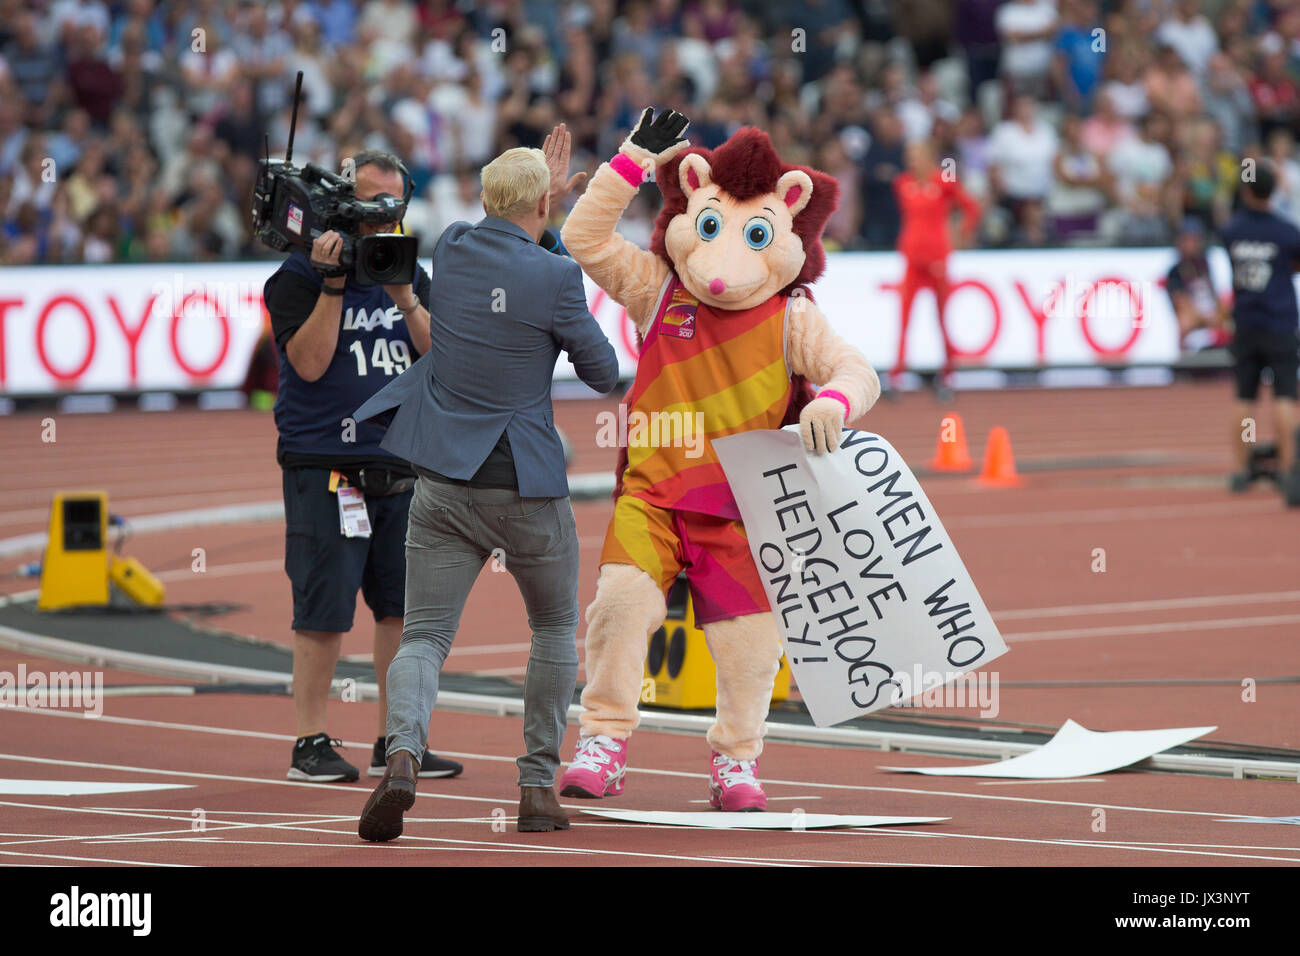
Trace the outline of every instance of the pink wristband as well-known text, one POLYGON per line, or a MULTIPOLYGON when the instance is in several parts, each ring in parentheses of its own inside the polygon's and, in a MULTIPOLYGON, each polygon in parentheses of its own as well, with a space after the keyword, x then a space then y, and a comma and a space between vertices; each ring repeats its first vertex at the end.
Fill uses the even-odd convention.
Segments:
POLYGON ((848 420, 851 414, 851 410, 849 400, 840 392, 836 390, 825 389, 817 393, 816 397, 819 398, 825 397, 837 400, 844 405, 846 421, 848 420))
POLYGON ((611 168, 620 175, 630 184, 638 188, 646 180, 646 171, 638 164, 625 154, 617 153, 610 161, 611 168))

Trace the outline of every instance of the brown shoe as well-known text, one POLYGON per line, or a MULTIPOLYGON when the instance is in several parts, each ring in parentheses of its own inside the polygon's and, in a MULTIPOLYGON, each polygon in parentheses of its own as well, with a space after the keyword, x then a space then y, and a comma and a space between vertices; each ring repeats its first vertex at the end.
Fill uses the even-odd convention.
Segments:
POLYGON ((545 832, 570 829, 569 815, 558 803, 552 787, 525 786, 520 788, 521 796, 518 813, 517 830, 521 832, 545 832))
POLYGON ((398 838, 403 832, 403 814, 413 806, 416 798, 416 785, 419 766, 412 754, 403 750, 388 758, 385 774, 367 802, 359 821, 358 834, 364 840, 375 842, 386 842, 398 838))

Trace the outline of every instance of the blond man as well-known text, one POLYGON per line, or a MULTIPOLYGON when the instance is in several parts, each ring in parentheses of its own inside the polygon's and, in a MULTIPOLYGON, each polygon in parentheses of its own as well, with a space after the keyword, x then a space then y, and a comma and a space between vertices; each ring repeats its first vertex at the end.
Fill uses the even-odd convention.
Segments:
POLYGON ((553 785, 577 674, 578 546, 561 442, 554 426, 551 387, 554 364, 564 351, 582 380, 602 394, 615 388, 618 369, 614 349, 587 308, 579 266, 539 245, 554 201, 580 178, 567 179, 567 133, 559 129, 564 162, 555 162, 555 150, 511 149, 482 169, 482 199, 487 216, 477 224, 457 222, 445 229, 433 253, 429 352, 403 376, 356 411, 358 421, 396 408, 383 447, 413 464, 418 477, 408 522, 405 621, 400 646, 388 672, 387 770, 359 819, 359 834, 369 841, 393 840, 402 833, 402 814, 414 804, 417 765, 437 695, 439 677, 472 585, 486 563, 495 559, 514 577, 527 608, 533 641, 524 689, 524 755, 519 758, 519 831, 568 829, 568 818, 555 799, 553 785))

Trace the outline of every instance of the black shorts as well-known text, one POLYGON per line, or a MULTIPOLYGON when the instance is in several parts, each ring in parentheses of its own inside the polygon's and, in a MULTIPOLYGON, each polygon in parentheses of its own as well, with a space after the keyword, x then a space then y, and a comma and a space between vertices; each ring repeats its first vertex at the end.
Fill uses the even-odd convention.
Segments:
POLYGON ((285 569, 293 588, 293 629, 342 633, 352 628, 358 589, 377 620, 403 616, 405 592, 405 542, 412 491, 382 497, 366 496, 366 505, 372 530, 371 538, 347 538, 341 534, 337 495, 328 490, 329 470, 296 466, 282 470, 286 525, 285 569))
POLYGON ((1276 397, 1295 400, 1297 396, 1297 376, 1300 371, 1300 336, 1295 328, 1284 330, 1253 327, 1237 328, 1230 349, 1234 362, 1237 396, 1242 401, 1254 401, 1257 396, 1262 370, 1266 367, 1272 370, 1273 392, 1276 397))

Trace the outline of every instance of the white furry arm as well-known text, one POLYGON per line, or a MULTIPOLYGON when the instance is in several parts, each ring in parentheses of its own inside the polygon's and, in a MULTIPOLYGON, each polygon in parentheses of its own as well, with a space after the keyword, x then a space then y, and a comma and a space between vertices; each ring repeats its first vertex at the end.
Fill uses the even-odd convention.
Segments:
POLYGON ((840 430, 846 422, 855 420, 871 408, 879 398, 881 389, 877 374, 860 351, 846 343, 834 332, 825 316, 811 299, 806 296, 793 300, 787 324, 787 364, 791 371, 821 386, 818 397, 807 405, 800 416, 801 431, 808 451, 834 450, 839 446, 840 430))
POLYGON ((651 252, 640 248, 617 233, 615 228, 638 188, 604 162, 596 172, 585 192, 578 200, 563 226, 561 238, 564 245, 586 274, 628 311, 629 316, 643 336, 653 316, 653 311, 661 288, 670 271, 669 264, 651 252))

